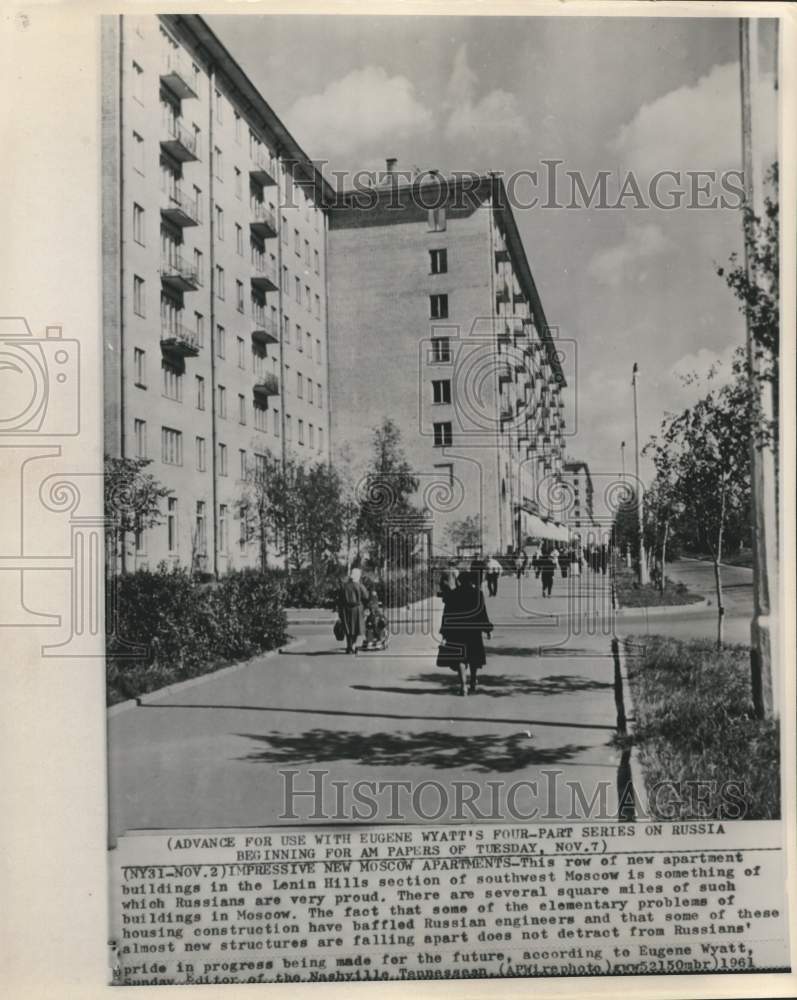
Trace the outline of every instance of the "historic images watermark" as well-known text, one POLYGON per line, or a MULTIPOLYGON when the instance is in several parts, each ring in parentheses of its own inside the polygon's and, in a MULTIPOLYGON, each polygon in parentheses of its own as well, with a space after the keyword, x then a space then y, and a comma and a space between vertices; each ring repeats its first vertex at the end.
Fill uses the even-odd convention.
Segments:
MULTIPOLYGON (((388 823, 463 822, 615 822, 619 820, 646 820, 655 815, 658 819, 701 821, 721 816, 728 820, 745 819, 746 800, 744 783, 732 780, 700 779, 661 782, 648 789, 648 811, 635 801, 632 782, 606 779, 590 784, 588 792, 580 781, 564 779, 561 768, 541 768, 538 779, 492 779, 481 782, 459 778, 446 783, 430 779, 416 780, 392 779, 332 780, 327 769, 281 769, 282 807, 279 819, 284 822, 305 822, 388 823), (620 805, 610 806, 617 796, 620 805)), ((501 853, 500 845, 490 844, 490 852, 501 853)), ((529 831, 528 839, 537 835, 529 831)))

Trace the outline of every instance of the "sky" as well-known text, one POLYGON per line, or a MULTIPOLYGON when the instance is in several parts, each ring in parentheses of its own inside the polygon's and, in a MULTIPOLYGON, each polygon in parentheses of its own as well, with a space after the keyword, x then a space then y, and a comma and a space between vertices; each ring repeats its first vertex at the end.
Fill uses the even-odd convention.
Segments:
MULTIPOLYGON (((645 208, 631 194, 620 208, 515 208, 515 214, 547 318, 562 339, 576 344, 577 424, 567 442, 568 456, 587 460, 594 475, 619 472, 621 441, 626 440, 626 468, 633 460, 632 364, 639 362, 639 443, 657 432, 665 412, 678 411, 695 400, 698 388, 683 385, 680 375, 706 371, 719 360, 727 373, 734 348, 744 343, 744 324, 736 302, 715 269, 741 248, 740 213, 734 196, 729 207, 663 209, 650 204, 647 184, 658 170, 682 171, 681 188, 690 193, 686 171, 724 171, 741 169, 738 21, 731 18, 442 17, 242 16, 208 17, 208 21, 312 159, 329 161, 329 170, 383 169, 385 157, 394 156, 403 169, 536 171, 541 185, 534 193, 528 180, 518 183, 517 194, 526 202, 535 192, 544 203, 544 160, 562 160, 559 171, 580 171, 589 190, 600 171, 607 171, 612 203, 629 170, 639 181, 645 208)), ((775 150, 773 116, 759 115, 755 133, 762 149, 775 150)), ((762 27, 761 64, 765 82, 771 84, 772 28, 762 27)), ((560 187, 562 203, 571 201, 567 184, 560 187)), ((675 182, 668 180, 661 186, 662 200, 675 182)), ((647 480, 651 469, 643 457, 642 476, 647 480)))

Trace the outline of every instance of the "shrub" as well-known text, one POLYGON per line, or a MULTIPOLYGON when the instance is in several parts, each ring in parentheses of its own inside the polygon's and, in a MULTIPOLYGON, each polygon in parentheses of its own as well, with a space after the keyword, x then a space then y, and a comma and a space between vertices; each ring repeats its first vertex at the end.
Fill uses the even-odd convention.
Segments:
POLYGON ((156 572, 142 571, 116 579, 116 635, 109 638, 107 649, 107 692, 109 704, 135 697, 175 682, 212 671, 224 662, 248 657, 274 648, 286 640, 286 626, 282 589, 275 581, 253 571, 231 572, 217 584, 198 583, 182 568, 168 569, 162 564, 156 572), (130 643, 144 648, 139 655, 131 655, 130 643))

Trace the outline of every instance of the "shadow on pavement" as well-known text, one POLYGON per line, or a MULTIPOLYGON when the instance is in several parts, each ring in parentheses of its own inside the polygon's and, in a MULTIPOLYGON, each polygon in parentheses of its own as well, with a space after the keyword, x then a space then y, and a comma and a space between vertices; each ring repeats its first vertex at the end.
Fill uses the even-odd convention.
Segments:
POLYGON ((539 749, 532 746, 532 737, 523 734, 501 735, 464 735, 435 731, 417 733, 401 732, 384 732, 369 734, 318 729, 313 729, 301 734, 237 734, 263 746, 240 759, 269 764, 316 764, 325 762, 349 760, 373 767, 422 766, 438 769, 455 769, 470 768, 485 773, 492 772, 505 773, 520 770, 530 766, 560 763, 591 747, 571 744, 539 749))
MULTIPOLYGON (((482 674, 479 680, 479 691, 474 697, 478 698, 480 694, 495 698, 510 697, 514 695, 554 695, 593 690, 611 689, 614 685, 609 682, 599 682, 575 675, 554 675, 537 679, 515 676, 482 674)), ((433 688, 394 687, 359 684, 349 685, 353 690, 374 691, 411 695, 451 695, 458 687, 458 682, 452 671, 450 680, 441 668, 437 673, 421 674, 408 679, 408 683, 435 683, 439 685, 433 688)))

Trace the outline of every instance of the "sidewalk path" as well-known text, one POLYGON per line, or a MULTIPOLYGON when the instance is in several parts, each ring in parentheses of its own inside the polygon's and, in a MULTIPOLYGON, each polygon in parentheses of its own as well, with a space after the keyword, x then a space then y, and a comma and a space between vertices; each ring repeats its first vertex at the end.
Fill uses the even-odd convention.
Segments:
MULTIPOLYGON (((346 657, 327 626, 296 626, 291 631, 307 640, 300 648, 269 659, 255 659, 245 667, 109 718, 112 836, 128 829, 268 825, 280 822, 285 780, 279 771, 295 770, 295 788, 313 788, 312 768, 328 770, 328 806, 335 807, 331 781, 388 780, 440 782, 442 792, 430 786, 421 803, 422 813, 434 813, 443 793, 451 805, 443 820, 454 818, 454 779, 475 782, 483 812, 489 810, 489 781, 538 781, 536 798, 526 785, 517 794, 518 813, 544 807, 550 795, 564 818, 571 814, 573 793, 565 782, 578 782, 588 802, 601 782, 608 819, 617 816, 617 777, 625 778, 628 763, 612 745, 617 720, 613 661, 610 654, 611 616, 607 577, 556 580, 553 600, 539 598, 539 580, 523 579, 520 591, 514 578, 502 578, 498 599, 488 598, 488 610, 495 627, 479 692, 464 698, 458 695, 453 672, 435 667, 440 608, 436 598, 412 626, 405 611, 387 652, 346 657)), ((314 805, 308 796, 297 800, 297 814, 306 818, 314 805)), ((390 801, 383 795, 374 823, 388 818, 390 801)))

